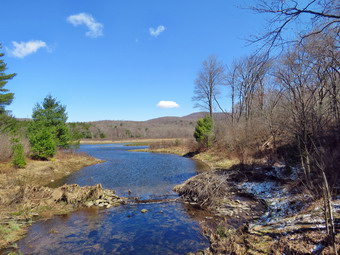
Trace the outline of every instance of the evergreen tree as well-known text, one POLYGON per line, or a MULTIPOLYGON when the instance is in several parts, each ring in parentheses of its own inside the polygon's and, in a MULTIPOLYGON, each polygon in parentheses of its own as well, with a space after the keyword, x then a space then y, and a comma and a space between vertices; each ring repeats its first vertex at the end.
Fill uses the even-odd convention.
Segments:
POLYGON ((12 141, 12 149, 13 153, 12 158, 12 165, 18 168, 24 168, 26 165, 24 150, 24 148, 19 139, 13 138, 12 141))
POLYGON ((31 147, 32 158, 46 160, 54 156, 56 151, 57 146, 60 147, 65 148, 69 146, 70 135, 69 128, 66 123, 67 119, 66 107, 50 95, 46 96, 41 104, 37 103, 33 110, 32 116, 33 120, 30 125, 28 129, 28 135, 31 147))
POLYGON ((209 147, 213 144, 212 143, 214 137, 214 133, 213 128, 214 130, 213 119, 208 115, 203 118, 199 119, 195 128, 194 136, 197 142, 201 145, 205 147, 209 147))
POLYGON ((33 110, 32 118, 34 122, 38 123, 43 126, 49 128, 55 137, 55 141, 56 145, 63 148, 68 147, 70 138, 70 133, 69 128, 66 123, 67 119, 66 106, 63 105, 58 101, 50 95, 47 95, 44 99, 41 105, 38 103, 33 110))
MULTIPOLYGON (((1 59, 5 54, 4 53, 0 53, 0 114, 4 114, 6 112, 5 109, 6 106, 10 105, 14 97, 14 93, 10 93, 9 90, 4 88, 8 81, 9 80, 13 78, 13 77, 17 75, 15 73, 11 74, 6 74, 5 71, 7 70, 7 66, 5 62, 1 59)), ((2 47, 0 43, 0 45, 0 50, 2 47)))

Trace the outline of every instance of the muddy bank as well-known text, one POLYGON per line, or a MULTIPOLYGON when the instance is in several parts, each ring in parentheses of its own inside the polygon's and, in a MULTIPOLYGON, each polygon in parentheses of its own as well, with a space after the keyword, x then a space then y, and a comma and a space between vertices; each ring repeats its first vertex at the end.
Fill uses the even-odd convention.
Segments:
MULTIPOLYGON (((327 246, 323 216, 322 201, 316 201, 308 194, 295 169, 284 166, 269 167, 240 165, 227 169, 222 169, 200 174, 175 187, 175 189, 187 203, 195 204, 200 207, 219 216, 219 220, 213 224, 205 221, 201 223, 205 233, 210 238, 211 246, 207 249, 195 254, 333 254, 331 248, 327 246)), ((340 196, 333 201, 338 233, 340 229, 340 196)), ((340 233, 337 237, 338 247, 340 242, 340 233)))
POLYGON ((38 161, 28 160, 27 168, 21 169, 13 168, 10 163, 0 163, 0 248, 7 247, 23 236, 28 226, 38 219, 48 218, 54 215, 68 213, 90 201, 95 199, 99 199, 104 196, 114 196, 111 191, 105 191, 100 186, 96 186, 83 188, 71 185, 61 187, 54 189, 48 188, 44 186, 68 175, 84 167, 102 162, 102 161, 88 156, 84 154, 64 153, 60 152, 51 161, 38 161))
POLYGON ((109 208, 113 206, 117 206, 125 203, 125 199, 118 197, 113 190, 103 189, 101 185, 89 186, 81 187, 75 183, 71 185, 66 185, 56 188, 50 188, 42 186, 36 186, 26 185, 13 190, 11 194, 7 196, 7 201, 2 201, 2 207, 6 207, 1 211, 0 228, 0 247, 8 247, 14 242, 21 238, 26 233, 26 228, 36 220, 49 218, 55 215, 65 214, 82 207, 102 207, 109 208))

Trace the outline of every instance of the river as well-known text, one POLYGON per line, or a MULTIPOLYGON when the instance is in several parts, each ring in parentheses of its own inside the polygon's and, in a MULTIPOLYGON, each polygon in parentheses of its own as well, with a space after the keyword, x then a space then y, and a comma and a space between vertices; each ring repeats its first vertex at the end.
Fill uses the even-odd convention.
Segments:
MULTIPOLYGON (((18 247, 23 254, 183 254, 205 248, 209 246, 209 242, 202 234, 197 220, 190 212, 195 210, 190 206, 179 202, 143 204, 130 204, 108 209, 82 209, 68 215, 54 217, 48 220, 35 223, 30 228, 26 237, 18 242, 18 247), (146 209, 147 213, 142 213, 141 209, 146 209)), ((79 151, 106 161, 103 163, 86 167, 57 182, 56 185, 77 183, 82 186, 100 183, 106 188, 115 190, 118 195, 126 197, 138 197, 142 199, 153 199, 176 198, 177 194, 172 191, 173 187, 201 171, 205 168, 199 162, 186 158, 169 154, 157 154, 145 152, 132 152, 128 150, 144 147, 128 147, 123 144, 107 144, 103 145, 81 145, 79 151)))

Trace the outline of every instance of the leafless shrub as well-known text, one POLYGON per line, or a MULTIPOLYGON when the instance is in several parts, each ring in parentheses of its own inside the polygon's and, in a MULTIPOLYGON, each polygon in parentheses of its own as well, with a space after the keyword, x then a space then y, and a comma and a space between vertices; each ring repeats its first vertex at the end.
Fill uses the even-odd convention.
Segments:
POLYGON ((11 139, 9 135, 3 133, 1 134, 0 132, 0 161, 8 161, 10 158, 12 154, 11 145, 11 139))

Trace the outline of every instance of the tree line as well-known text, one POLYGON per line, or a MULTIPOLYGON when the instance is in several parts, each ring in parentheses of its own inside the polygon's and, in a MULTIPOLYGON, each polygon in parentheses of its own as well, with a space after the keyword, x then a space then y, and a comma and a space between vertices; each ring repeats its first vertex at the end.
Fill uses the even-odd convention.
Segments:
POLYGON ((335 253, 337 253, 335 245, 335 227, 332 209, 332 197, 337 193, 340 175, 340 97, 340 54, 339 50, 340 18, 340 7, 338 1, 309 1, 303 5, 298 1, 257 1, 257 5, 249 8, 258 13, 271 14, 267 29, 262 35, 252 38, 252 43, 260 43, 260 47, 254 54, 237 59, 226 65, 215 56, 210 56, 204 61, 196 79, 193 100, 197 106, 208 111, 209 115, 197 124, 194 136, 203 147, 211 146, 211 137, 214 137, 214 145, 226 148, 229 155, 237 156, 242 164, 257 158, 266 158, 267 163, 271 164, 278 160, 299 166, 304 184, 309 192, 324 199, 325 221, 329 243, 333 244, 335 253), (214 111, 223 111, 229 119, 221 126, 213 125, 214 111), (290 26, 300 24, 302 18, 310 22, 293 35, 284 31, 290 26), (221 102, 227 98, 231 101, 231 109, 227 111, 221 107, 221 102), (221 95, 220 90, 222 86, 228 87, 228 95, 221 95))

